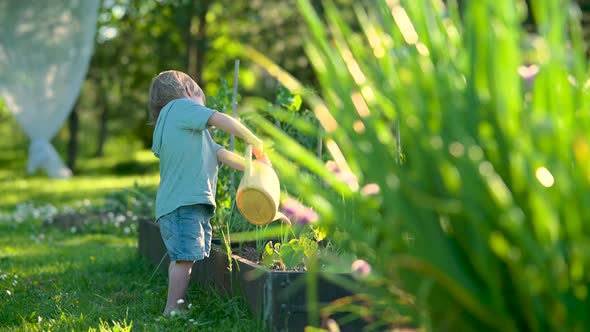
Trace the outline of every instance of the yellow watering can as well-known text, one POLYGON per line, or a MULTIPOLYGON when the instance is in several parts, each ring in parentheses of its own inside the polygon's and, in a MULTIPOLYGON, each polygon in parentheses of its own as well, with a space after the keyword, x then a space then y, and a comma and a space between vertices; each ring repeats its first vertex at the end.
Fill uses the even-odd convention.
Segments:
POLYGON ((245 170, 237 191, 236 198, 237 208, 247 221, 256 225, 266 225, 274 221, 279 219, 288 225, 292 225, 290 221, 283 213, 278 212, 280 192, 280 185, 278 177, 272 167, 259 162, 252 162, 252 145, 246 146, 245 161, 245 170))

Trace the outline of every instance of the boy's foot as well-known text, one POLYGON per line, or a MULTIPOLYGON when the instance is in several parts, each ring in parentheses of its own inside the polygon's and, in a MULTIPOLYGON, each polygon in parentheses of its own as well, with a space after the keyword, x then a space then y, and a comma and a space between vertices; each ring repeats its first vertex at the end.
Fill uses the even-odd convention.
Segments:
POLYGON ((188 310, 184 309, 177 308, 175 309, 168 309, 164 310, 163 315, 163 316, 170 317, 178 315, 184 315, 188 314, 188 310))

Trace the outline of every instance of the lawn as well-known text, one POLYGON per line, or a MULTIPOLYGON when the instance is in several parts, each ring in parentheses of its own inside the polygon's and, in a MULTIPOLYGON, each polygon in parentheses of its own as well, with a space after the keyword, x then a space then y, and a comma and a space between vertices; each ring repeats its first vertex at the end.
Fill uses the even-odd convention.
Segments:
POLYGON ((241 299, 225 297, 212 290, 191 285, 188 300, 191 308, 187 316, 167 318, 160 316, 165 303, 168 279, 164 273, 155 272, 155 267, 142 259, 137 252, 136 220, 131 210, 124 214, 116 211, 109 213, 105 197, 138 185, 153 190, 159 180, 148 150, 133 155, 133 162, 116 160, 114 157, 81 161, 81 175, 68 180, 49 180, 41 176, 25 178, 20 170, 3 170, 0 174, 0 191, 4 192, 0 199, 0 288, 0 331, 145 331, 258 331, 262 329, 259 322, 249 313, 241 299), (85 209, 101 210, 114 221, 106 225, 80 220, 79 227, 61 227, 56 223, 51 224, 43 221, 48 214, 58 214, 65 210, 73 211, 85 209), (114 175, 107 170, 127 168, 124 175, 114 175), (133 169, 140 169, 140 173, 133 174, 133 169))
MULTIPOLYGON (((9 211, 19 203, 31 201, 41 204, 52 204, 58 207, 73 206, 78 202, 88 199, 96 203, 101 203, 105 195, 113 191, 131 187, 136 183, 145 186, 156 187, 159 179, 157 172, 157 161, 150 151, 135 151, 129 155, 120 154, 102 158, 83 159, 78 162, 79 169, 75 177, 66 180, 60 179, 49 179, 42 174, 27 177, 24 170, 25 162, 8 162, 0 157, 0 164, 8 166, 0 170, 0 191, 2 195, 0 199, 0 211, 9 211)), ((4 153, 9 156, 22 157, 22 155, 9 152, 4 153)))

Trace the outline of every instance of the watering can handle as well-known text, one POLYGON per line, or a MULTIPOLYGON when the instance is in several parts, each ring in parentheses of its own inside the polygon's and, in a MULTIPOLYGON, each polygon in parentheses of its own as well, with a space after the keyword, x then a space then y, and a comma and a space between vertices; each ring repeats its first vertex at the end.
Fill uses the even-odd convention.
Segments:
POLYGON ((253 146, 249 144, 246 146, 245 157, 245 169, 244 171, 251 176, 252 174, 252 152, 253 146))

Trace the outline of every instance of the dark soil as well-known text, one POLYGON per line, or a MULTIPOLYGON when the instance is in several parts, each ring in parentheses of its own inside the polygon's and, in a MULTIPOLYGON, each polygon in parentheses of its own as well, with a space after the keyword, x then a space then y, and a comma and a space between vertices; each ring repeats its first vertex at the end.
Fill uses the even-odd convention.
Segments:
MULTIPOLYGON (((265 266, 262 261, 261 254, 258 254, 254 243, 246 242, 248 243, 243 243, 237 247, 232 248, 232 254, 239 256, 253 263, 261 266, 265 266)), ((291 269, 282 270, 280 264, 276 263, 269 267, 267 266, 269 269, 277 271, 292 271, 303 272, 307 271, 305 267, 301 265, 291 269)))
POLYGON ((243 246, 240 248, 234 248, 232 249, 232 253, 252 262, 256 264, 262 265, 261 258, 259 254, 257 252, 256 248, 248 246, 243 246))

